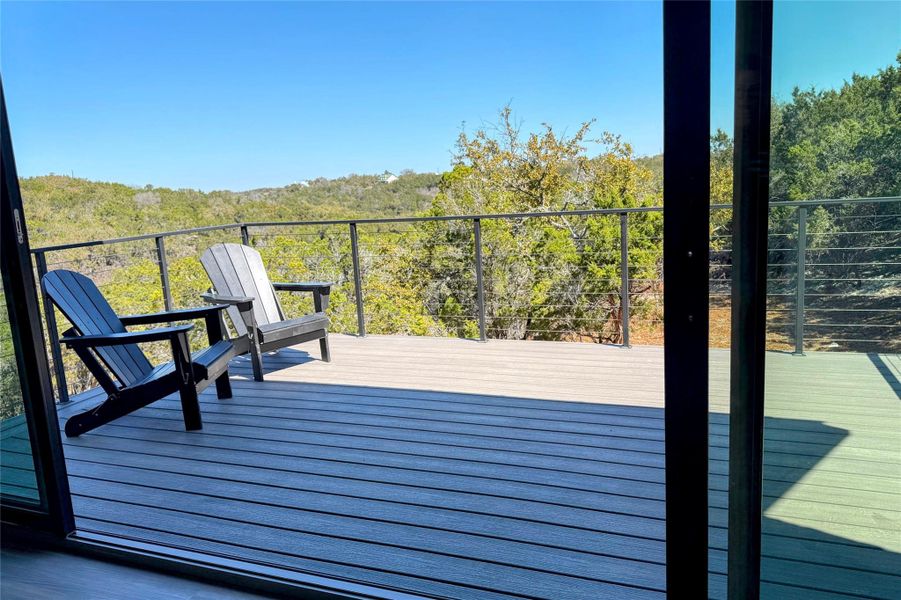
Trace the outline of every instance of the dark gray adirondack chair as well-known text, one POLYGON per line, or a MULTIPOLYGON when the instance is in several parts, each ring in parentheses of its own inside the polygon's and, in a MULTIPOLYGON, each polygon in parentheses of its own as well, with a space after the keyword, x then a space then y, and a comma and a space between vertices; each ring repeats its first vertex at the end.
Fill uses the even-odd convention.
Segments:
POLYGON ((42 278, 42 287, 52 301, 73 325, 60 341, 75 351, 107 394, 107 399, 95 407, 70 417, 65 424, 66 436, 73 437, 89 431, 175 392, 179 391, 186 430, 199 430, 202 426, 198 393, 215 380, 218 398, 230 398, 232 394, 228 374, 228 363, 236 354, 235 345, 225 337, 221 312, 226 306, 208 306, 141 315, 117 316, 91 279, 75 272, 55 269, 42 278), (129 332, 126 326, 191 320, 205 318, 209 347, 192 355, 190 351, 187 334, 194 326, 189 324, 129 332), (168 341, 171 345, 174 361, 154 367, 137 344, 154 341, 168 341))
POLYGON ((263 381, 262 353, 271 351, 318 338, 323 362, 329 362, 328 328, 329 322, 324 312, 327 308, 332 282, 320 282, 272 283, 268 277, 261 256, 255 249, 239 244, 217 244, 206 250, 201 257, 201 262, 213 285, 212 291, 202 297, 210 302, 229 305, 228 313, 239 336, 247 335, 255 381, 263 381), (315 313, 287 320, 275 291, 313 292, 315 313))

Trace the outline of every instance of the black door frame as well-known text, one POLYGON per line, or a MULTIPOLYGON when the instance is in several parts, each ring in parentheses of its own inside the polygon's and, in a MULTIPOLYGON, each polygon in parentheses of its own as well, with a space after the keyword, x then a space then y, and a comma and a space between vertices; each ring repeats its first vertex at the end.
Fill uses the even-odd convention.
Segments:
MULTIPOLYGON (((664 211, 664 278, 678 283, 664 288, 665 372, 667 590, 669 598, 708 597, 708 449, 709 215, 710 3, 664 0, 664 196, 668 209, 664 211)), ((760 585, 761 513, 763 450, 769 160, 773 0, 738 0, 736 14, 735 136, 733 238, 728 541, 728 596, 731 600, 759 598, 760 585)))
POLYGON ((0 81, 0 128, 2 163, 2 193, 0 197, 0 237, 3 285, 7 300, 12 335, 40 497, 39 506, 3 502, 3 520, 41 529, 63 537, 74 531, 75 527, 67 476, 42 328, 27 230, 12 145, 3 86, 0 81))
POLYGON ((709 1, 691 2, 664 0, 664 265, 666 564, 667 593, 670 598, 707 598, 708 522, 708 357, 710 170, 710 67, 711 11, 709 1))
POLYGON ((766 319, 768 220, 773 5, 771 0, 754 2, 738 1, 736 13, 736 33, 732 285, 732 303, 730 381, 728 554, 727 596, 732 600, 760 598, 760 578, 766 319))

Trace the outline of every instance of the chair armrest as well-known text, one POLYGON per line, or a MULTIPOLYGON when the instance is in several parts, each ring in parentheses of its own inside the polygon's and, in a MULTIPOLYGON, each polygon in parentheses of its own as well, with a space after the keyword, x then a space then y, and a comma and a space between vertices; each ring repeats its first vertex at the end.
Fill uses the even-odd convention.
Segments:
POLYGON ((201 298, 213 304, 221 304, 237 306, 238 310, 243 312, 252 308, 253 298, 251 297, 233 296, 227 296, 209 292, 201 294, 201 298))
POLYGON ((133 325, 164 323, 171 323, 176 321, 206 318, 211 315, 215 315, 217 312, 227 308, 227 304, 217 304, 212 306, 205 306, 146 314, 130 315, 120 317, 121 322, 126 326, 133 325))
POLYGON ((314 307, 317 312, 323 312, 328 308, 330 293, 330 289, 334 282, 299 282, 289 283, 282 282, 278 283, 272 283, 273 289, 277 291, 306 292, 308 291, 313 293, 314 307))
POLYGON ((144 331, 67 337, 63 338, 59 341, 72 348, 111 346, 138 343, 142 343, 174 339, 181 335, 185 334, 193 328, 193 324, 186 324, 172 327, 158 328, 144 331))
POLYGON ((311 291, 320 291, 327 294, 332 286, 336 284, 333 282, 273 282, 272 285, 275 290, 280 291, 296 291, 300 292, 311 291))

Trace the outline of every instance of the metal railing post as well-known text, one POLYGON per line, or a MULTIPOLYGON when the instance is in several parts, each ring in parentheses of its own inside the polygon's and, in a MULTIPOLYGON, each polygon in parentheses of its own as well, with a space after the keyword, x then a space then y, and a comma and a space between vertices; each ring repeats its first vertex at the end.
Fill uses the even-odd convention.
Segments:
POLYGON ((477 303, 479 330, 479 337, 481 342, 486 342, 486 327, 484 293, 483 274, 482 246, 481 241, 481 219, 473 219, 474 231, 475 264, 476 270, 477 298, 477 303))
POLYGON ((60 404, 70 400, 68 392, 66 378, 54 309, 52 302, 49 297, 44 291, 40 283, 43 277, 48 271, 44 252, 36 252, 35 256, 38 273, 38 279, 45 318, 50 349, 57 386, 57 390, 60 404))
POLYGON ((163 294, 164 306, 165 310, 169 311, 174 309, 174 304, 171 293, 168 265, 166 254, 164 236, 155 237, 157 255, 160 274, 160 278, 163 294))
POLYGON ((628 250, 628 213, 620 213, 620 220, 621 271, 621 317, 622 343, 623 347, 630 347, 630 314, 629 291, 629 273, 628 250))
POLYGON ((805 311, 805 289, 807 236, 806 231, 807 207, 799 207, 798 212, 798 232, 796 278, 796 299, 795 322, 795 355, 804 355, 804 333, 805 311))
POLYGON ((363 308, 362 285, 361 273, 359 256, 357 228, 356 223, 349 223, 353 269, 358 330, 358 334, 361 338, 366 336, 365 318, 363 308))
POLYGON ((240 225, 240 232, 243 245, 247 246, 251 246, 248 225, 240 225))

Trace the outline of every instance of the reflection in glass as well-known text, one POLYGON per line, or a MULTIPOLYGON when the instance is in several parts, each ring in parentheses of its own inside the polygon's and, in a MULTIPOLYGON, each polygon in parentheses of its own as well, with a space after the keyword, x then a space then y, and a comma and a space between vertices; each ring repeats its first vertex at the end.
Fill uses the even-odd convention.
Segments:
MULTIPOLYGON (((25 414, 17 364, 12 339, 10 320, 5 293, 1 293, 2 305, 0 309, 0 493, 13 500, 35 503, 39 502, 39 495, 25 414)), ((4 291, 0 282, 0 292, 4 291)))
POLYGON ((809 597, 830 594, 883 598, 896 597, 901 581, 901 406, 899 391, 901 336, 901 208, 897 91, 901 85, 898 56, 898 24, 901 20, 901 6, 896 3, 777 3, 774 17, 773 110, 771 137, 771 215, 770 219, 767 381, 764 459, 762 575, 764 597, 809 597))

